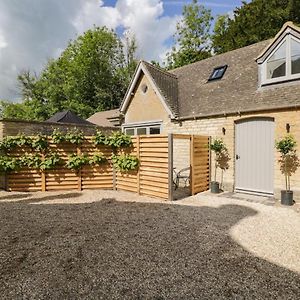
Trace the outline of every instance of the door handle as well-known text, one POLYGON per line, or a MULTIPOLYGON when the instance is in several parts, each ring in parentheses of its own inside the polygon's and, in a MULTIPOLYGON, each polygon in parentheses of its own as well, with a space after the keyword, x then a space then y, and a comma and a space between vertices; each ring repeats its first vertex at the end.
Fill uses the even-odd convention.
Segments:
POLYGON ((236 160, 240 159, 240 157, 237 153, 236 156, 236 160))

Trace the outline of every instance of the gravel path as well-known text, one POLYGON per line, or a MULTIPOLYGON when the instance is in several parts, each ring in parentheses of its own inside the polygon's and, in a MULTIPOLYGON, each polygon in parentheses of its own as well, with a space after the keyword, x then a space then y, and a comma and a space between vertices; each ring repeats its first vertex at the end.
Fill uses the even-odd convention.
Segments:
POLYGON ((292 209, 273 207, 225 198, 199 195, 178 201, 175 205, 144 197, 139 197, 133 194, 108 191, 89 191, 80 193, 76 192, 62 193, 0 193, 0 298, 5 299, 299 299, 300 291, 299 241, 300 231, 300 215, 292 209))

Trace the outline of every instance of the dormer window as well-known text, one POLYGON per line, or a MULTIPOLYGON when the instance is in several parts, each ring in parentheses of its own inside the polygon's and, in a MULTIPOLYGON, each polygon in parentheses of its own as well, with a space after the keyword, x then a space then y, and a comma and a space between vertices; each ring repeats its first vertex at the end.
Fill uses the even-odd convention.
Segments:
POLYGON ((268 56, 262 64, 261 67, 262 77, 261 75, 262 85, 282 82, 291 80, 300 79, 300 40, 288 33, 285 37, 277 46, 268 56))
POLYGON ((271 56, 267 61, 267 79, 269 79, 281 77, 286 76, 286 42, 284 42, 271 56))

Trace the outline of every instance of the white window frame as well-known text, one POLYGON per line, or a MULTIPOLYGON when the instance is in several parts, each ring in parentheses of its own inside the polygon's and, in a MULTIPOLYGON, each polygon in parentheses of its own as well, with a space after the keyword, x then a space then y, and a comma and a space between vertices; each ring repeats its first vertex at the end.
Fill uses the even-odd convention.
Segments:
POLYGON ((123 124, 122 127, 122 132, 126 133, 126 130, 129 129, 133 129, 134 131, 134 135, 137 135, 137 129, 140 128, 146 128, 146 135, 150 135, 150 128, 154 128, 152 127, 158 128, 159 126, 160 131, 160 135, 162 131, 162 121, 158 121, 156 122, 145 122, 141 123, 123 124))
POLYGON ((291 71, 292 70, 291 65, 291 41, 292 39, 299 43, 300 43, 300 40, 295 37, 291 36, 291 34, 288 34, 277 46, 268 56, 263 63, 261 67, 261 79, 262 85, 270 85, 268 84, 276 83, 298 79, 300 78, 300 73, 296 74, 292 74, 291 71), (286 75, 284 76, 279 77, 270 79, 267 79, 267 64, 268 60, 281 46, 285 41, 286 43, 286 75))

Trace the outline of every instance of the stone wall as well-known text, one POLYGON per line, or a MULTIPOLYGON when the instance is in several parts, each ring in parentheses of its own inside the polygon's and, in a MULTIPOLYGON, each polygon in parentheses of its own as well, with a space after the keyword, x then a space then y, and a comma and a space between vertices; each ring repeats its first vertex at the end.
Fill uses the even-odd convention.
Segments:
MULTIPOLYGON (((235 145, 234 141, 235 137, 235 121, 251 117, 273 117, 275 124, 275 139, 278 139, 286 135, 286 123, 290 124, 290 132, 296 139, 298 143, 298 154, 300 157, 300 112, 297 110, 292 110, 288 111, 283 111, 249 114, 244 114, 241 116, 234 116, 183 121, 182 123, 168 122, 163 125, 164 130, 163 134, 172 133, 207 135, 213 138, 219 137, 223 139, 228 149, 230 157, 229 168, 223 174, 219 171, 217 175, 217 180, 223 183, 223 189, 231 192, 234 188, 235 150, 235 145), (224 136, 222 130, 223 126, 226 131, 224 136)), ((280 190, 284 189, 285 186, 284 177, 281 172, 278 163, 279 155, 274 148, 275 167, 274 165, 274 188, 275 196, 279 198, 280 190)), ((291 178, 291 188, 295 194, 295 199, 300 200, 300 167, 291 178)), ((179 165, 181 164, 177 161, 182 159, 184 164, 186 158, 180 156, 175 158, 179 165)), ((213 156, 211 169, 214 169, 213 156)))
POLYGON ((142 75, 137 84, 137 88, 134 90, 130 104, 126 112, 125 117, 125 124, 143 122, 156 120, 155 121, 161 120, 168 121, 168 115, 161 101, 157 95, 150 82, 145 75, 142 75), (147 87, 147 91, 143 91, 143 87, 147 87))
POLYGON ((80 125, 68 124, 66 123, 62 124, 46 122, 28 121, 6 120, 0 120, 0 139, 6 136, 13 136, 17 135, 21 133, 28 135, 34 135, 40 133, 50 135, 56 127, 63 132, 69 131, 68 130, 76 128, 84 132, 85 135, 92 135, 97 131, 95 130, 100 130, 105 133, 107 132, 108 134, 114 131, 116 131, 119 129, 112 127, 102 127, 91 125, 92 126, 86 125, 80 125))

